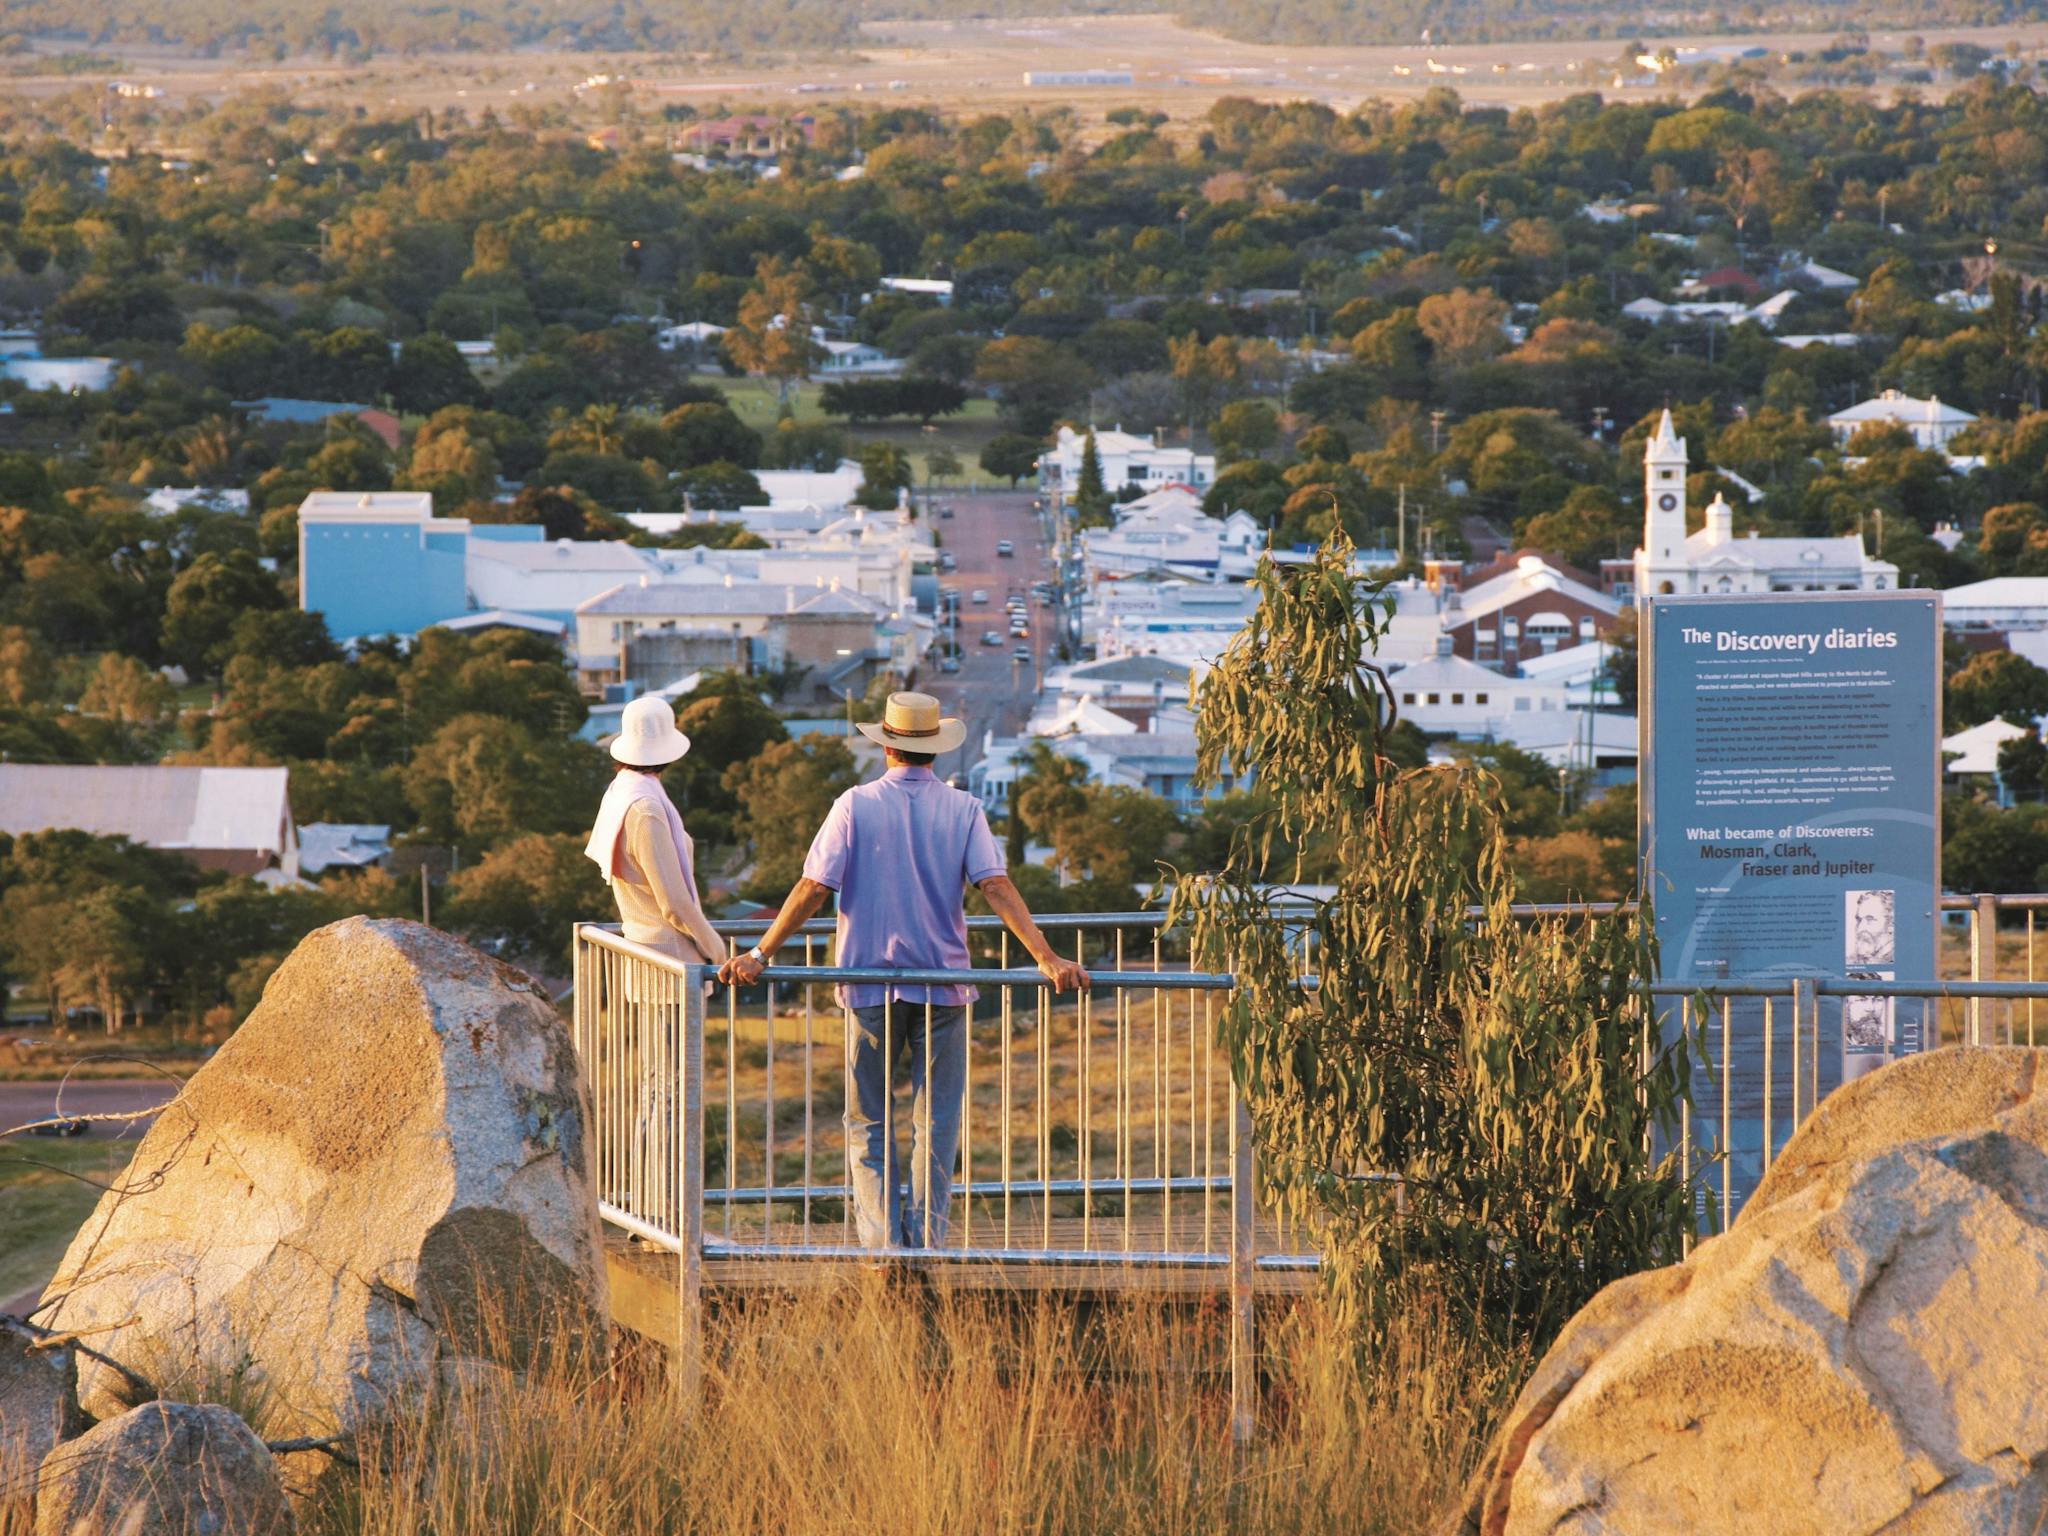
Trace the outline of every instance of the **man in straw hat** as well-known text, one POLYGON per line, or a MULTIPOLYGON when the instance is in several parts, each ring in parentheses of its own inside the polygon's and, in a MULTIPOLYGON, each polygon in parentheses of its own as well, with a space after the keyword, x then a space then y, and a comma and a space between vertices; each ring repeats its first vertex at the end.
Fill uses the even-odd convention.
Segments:
MULTIPOLYGON (((1058 992, 1088 986, 1082 965, 1056 956, 1009 877, 978 800, 937 780, 930 763, 963 743, 966 727, 925 694, 898 691, 888 699, 883 723, 858 728, 884 749, 887 773, 838 797, 812 844, 802 875, 757 947, 726 962, 719 977, 731 985, 754 981, 780 947, 836 892, 839 965, 907 970, 966 969, 970 964, 963 900, 966 885, 976 886, 1058 992)), ((965 1074, 966 1010, 979 994, 970 986, 866 984, 839 987, 839 1000, 850 1011, 845 1128, 856 1166, 849 1170, 859 1239, 864 1247, 932 1247, 944 1242, 965 1074), (901 1208, 885 1120, 896 1061, 907 1051, 913 1093, 911 1186, 909 1206, 901 1208)))

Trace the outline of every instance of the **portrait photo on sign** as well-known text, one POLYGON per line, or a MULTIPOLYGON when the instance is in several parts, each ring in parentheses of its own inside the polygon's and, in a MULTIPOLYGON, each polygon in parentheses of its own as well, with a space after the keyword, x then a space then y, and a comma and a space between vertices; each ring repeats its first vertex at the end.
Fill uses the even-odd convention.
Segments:
POLYGON ((1896 944, 1896 893, 1891 890, 1853 890, 1845 892, 1845 966, 1850 967, 1889 966, 1894 963, 1896 944))
MULTIPOLYGON (((1843 1048, 1849 1054, 1884 1053, 1890 1050, 1893 1039, 1893 999, 1873 996, 1848 996, 1843 1001, 1843 1048)), ((1893 979, 1891 971, 1850 970, 1848 980, 1887 981, 1893 979)))

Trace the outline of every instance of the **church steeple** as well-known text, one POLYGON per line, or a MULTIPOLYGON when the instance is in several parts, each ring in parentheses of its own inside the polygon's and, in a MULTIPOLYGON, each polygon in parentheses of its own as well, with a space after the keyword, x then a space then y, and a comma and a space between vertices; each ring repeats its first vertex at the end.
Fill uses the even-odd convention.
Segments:
POLYGON ((1659 565, 1682 560, 1686 536, 1686 498, 1687 452, 1685 440, 1676 435, 1670 411, 1667 407, 1645 449, 1645 498, 1643 552, 1650 564, 1659 565))

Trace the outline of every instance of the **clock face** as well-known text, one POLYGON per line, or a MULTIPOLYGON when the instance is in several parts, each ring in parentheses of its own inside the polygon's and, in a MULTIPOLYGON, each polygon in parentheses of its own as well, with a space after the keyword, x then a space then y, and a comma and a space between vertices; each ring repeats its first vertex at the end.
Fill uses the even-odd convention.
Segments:
POLYGON ((1678 503, 1678 499, 1674 493, 1664 493, 1659 498, 1658 503, 1660 510, 1667 512, 1676 510, 1678 503))

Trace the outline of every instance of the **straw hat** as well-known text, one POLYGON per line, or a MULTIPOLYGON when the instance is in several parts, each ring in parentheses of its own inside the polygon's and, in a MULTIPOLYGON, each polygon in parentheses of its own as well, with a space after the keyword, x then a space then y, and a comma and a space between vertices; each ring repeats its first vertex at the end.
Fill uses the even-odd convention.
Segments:
POLYGON ((957 749, 966 738, 966 725, 958 718, 941 718, 940 703, 929 695, 912 692, 895 692, 888 698, 883 722, 879 724, 860 723, 857 728, 871 740, 883 746, 907 752, 938 755, 957 749))
POLYGON ((610 742, 610 755, 619 763, 640 767, 663 766, 679 760, 690 750, 690 739, 676 728, 673 709, 666 699, 656 696, 643 696, 628 703, 621 712, 620 732, 610 742))

